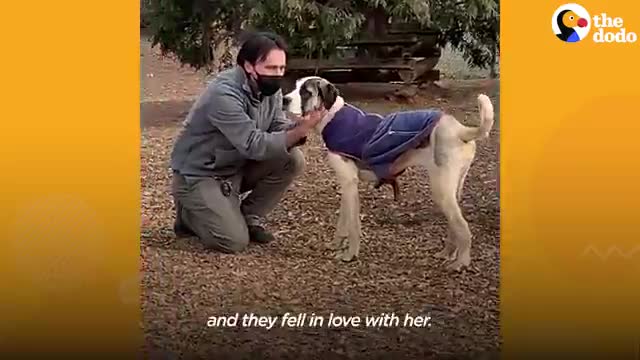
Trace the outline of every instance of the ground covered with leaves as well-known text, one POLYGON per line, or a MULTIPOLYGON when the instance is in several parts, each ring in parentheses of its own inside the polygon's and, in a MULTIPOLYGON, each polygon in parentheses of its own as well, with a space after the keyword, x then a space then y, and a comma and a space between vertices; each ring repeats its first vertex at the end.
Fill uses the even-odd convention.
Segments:
MULTIPOLYGON (((373 189, 371 184, 361 184, 363 242, 358 260, 351 263, 340 263, 322 246, 333 237, 339 201, 336 181, 324 160, 325 153, 316 135, 304 147, 307 164, 306 172, 295 181, 282 202, 270 216, 267 224, 277 237, 277 241, 267 245, 251 245, 246 252, 236 255, 226 255, 205 250, 193 239, 176 239, 172 231, 174 211, 170 190, 169 158, 173 142, 193 98, 205 84, 204 77, 161 59, 143 43, 142 50, 142 212, 143 222, 141 248, 143 268, 142 299, 146 352, 151 358, 298 359, 385 357, 443 359, 494 353, 500 347, 499 326, 499 128, 497 123, 490 138, 479 143, 477 158, 468 176, 461 205, 474 237, 471 269, 458 274, 449 274, 433 255, 440 250, 446 233, 446 222, 432 202, 425 171, 412 169, 402 177, 402 201, 395 203, 390 188, 373 189), (325 326, 281 327, 207 327, 208 317, 231 315, 236 313, 269 316, 306 313, 325 317, 325 326), (370 316, 395 313, 400 319, 400 326, 328 328, 326 322, 331 313, 340 316, 370 316), (402 327, 405 314, 412 316, 430 316, 430 327, 402 327)), ((423 88, 410 102, 384 98, 389 89, 378 85, 343 86, 345 99, 370 111, 383 113, 401 109, 439 107, 451 112, 464 122, 477 124, 476 95, 483 90, 497 103, 493 82, 453 83, 446 89, 423 88)))

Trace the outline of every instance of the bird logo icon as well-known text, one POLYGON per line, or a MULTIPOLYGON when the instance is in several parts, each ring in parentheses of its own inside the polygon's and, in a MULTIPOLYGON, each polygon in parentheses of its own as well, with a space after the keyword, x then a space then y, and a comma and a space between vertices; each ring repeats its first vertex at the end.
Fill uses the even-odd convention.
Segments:
POLYGON ((583 6, 573 3, 560 6, 554 13, 552 19, 552 28, 557 37, 564 42, 578 42, 587 37, 591 26, 590 15, 583 6))

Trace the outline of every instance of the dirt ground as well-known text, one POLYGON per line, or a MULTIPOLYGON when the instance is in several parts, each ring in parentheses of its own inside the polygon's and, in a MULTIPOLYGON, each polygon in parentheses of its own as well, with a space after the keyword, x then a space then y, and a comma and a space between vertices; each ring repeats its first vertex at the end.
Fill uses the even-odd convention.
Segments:
MULTIPOLYGON (((363 242, 359 259, 351 264, 340 263, 323 249, 323 244, 331 239, 335 226, 339 201, 336 183, 329 168, 323 161, 324 152, 315 136, 303 148, 308 162, 306 173, 298 179, 268 220, 268 226, 277 236, 277 242, 262 246, 252 245, 241 255, 227 255, 205 251, 192 239, 176 240, 172 232, 173 204, 170 195, 169 157, 172 145, 191 102, 205 85, 205 76, 161 58, 142 40, 142 184, 143 224, 141 246, 143 267, 142 302, 146 350, 150 358, 210 358, 319 359, 323 357, 338 359, 397 357, 431 359, 475 358, 494 354, 500 348, 499 323, 499 136, 498 121, 489 139, 479 143, 477 159, 470 172, 463 195, 462 208, 474 236, 472 252, 473 268, 458 274, 449 274, 433 256, 441 248, 446 232, 446 221, 433 204, 423 170, 411 170, 402 180, 403 201, 395 204, 390 188, 373 189, 369 184, 361 184, 363 242), (322 315, 363 316, 394 313, 404 320, 405 314, 431 316, 430 327, 401 327, 377 328, 353 327, 334 329, 308 327, 294 328, 208 328, 207 317, 236 314, 282 315, 288 312, 322 315)), ((429 88, 421 91, 413 104, 386 101, 384 95, 393 87, 376 85, 353 85, 341 87, 346 100, 371 111, 383 113, 408 108, 441 107, 473 125, 478 121, 475 96, 483 90, 497 103, 495 83, 489 81, 446 82, 444 89, 429 88)))

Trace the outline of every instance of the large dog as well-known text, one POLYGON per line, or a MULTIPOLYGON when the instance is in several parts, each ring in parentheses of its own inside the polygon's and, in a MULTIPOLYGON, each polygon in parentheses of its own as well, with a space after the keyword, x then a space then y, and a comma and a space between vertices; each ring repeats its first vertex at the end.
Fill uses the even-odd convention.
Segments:
POLYGON ((437 110, 409 111, 399 112, 385 116, 367 113, 345 102, 336 87, 325 79, 316 76, 298 79, 294 90, 284 96, 284 110, 293 114, 302 115, 324 107, 328 112, 315 129, 328 149, 328 163, 334 171, 341 190, 341 202, 334 240, 327 245, 329 249, 338 250, 337 258, 349 262, 359 255, 361 233, 360 208, 358 185, 360 180, 392 184, 396 195, 396 178, 408 168, 415 166, 426 168, 430 182, 434 202, 444 214, 448 223, 448 235, 443 248, 436 256, 445 260, 448 269, 458 271, 471 263, 471 232, 459 206, 463 185, 476 153, 476 140, 487 137, 494 124, 494 108, 488 96, 480 93, 478 100, 480 123, 478 127, 469 127, 462 124, 450 114, 437 110))

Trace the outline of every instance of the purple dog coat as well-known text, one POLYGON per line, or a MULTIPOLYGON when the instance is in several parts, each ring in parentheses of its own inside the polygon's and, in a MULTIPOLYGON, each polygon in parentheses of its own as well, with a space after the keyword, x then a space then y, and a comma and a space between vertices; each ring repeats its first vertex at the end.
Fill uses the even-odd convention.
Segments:
POLYGON ((432 109, 397 112, 384 116, 373 113, 366 113, 354 106, 346 103, 343 107, 337 111, 332 119, 325 127, 322 132, 323 139, 329 151, 357 159, 372 170, 379 179, 387 179, 394 176, 389 171, 392 164, 401 154, 412 148, 416 147, 422 139, 427 138, 442 115, 441 111, 432 109))

